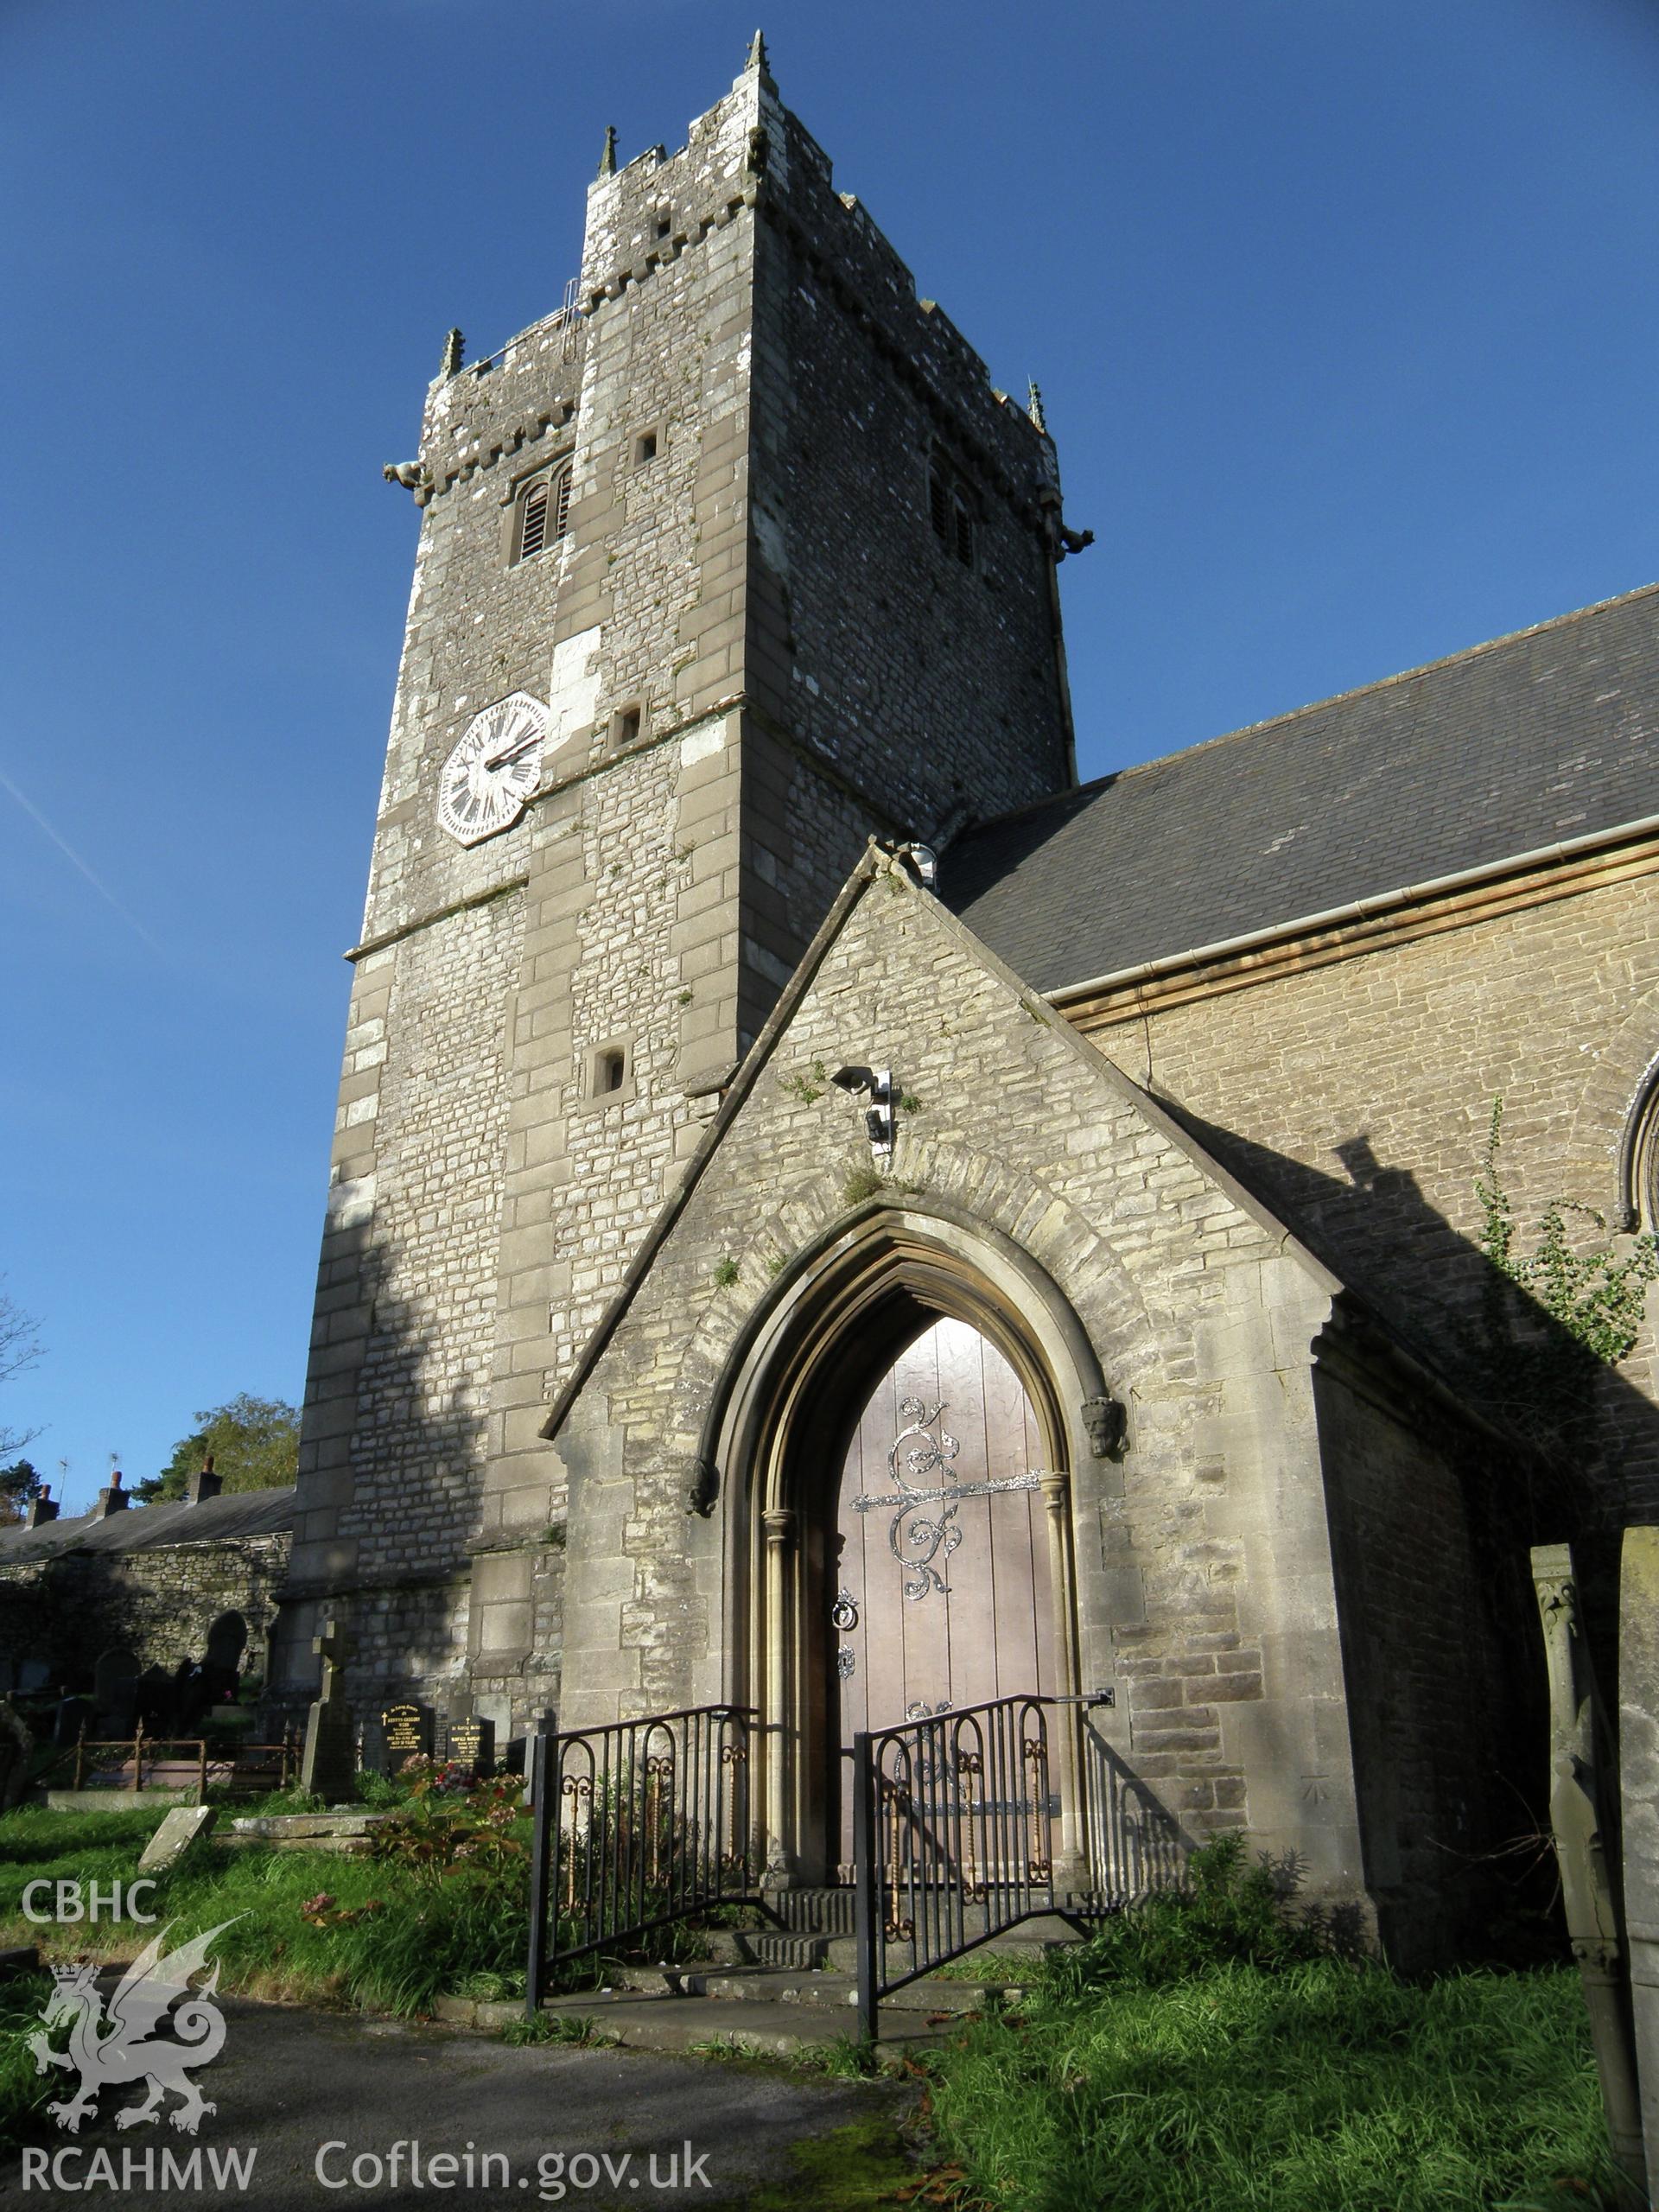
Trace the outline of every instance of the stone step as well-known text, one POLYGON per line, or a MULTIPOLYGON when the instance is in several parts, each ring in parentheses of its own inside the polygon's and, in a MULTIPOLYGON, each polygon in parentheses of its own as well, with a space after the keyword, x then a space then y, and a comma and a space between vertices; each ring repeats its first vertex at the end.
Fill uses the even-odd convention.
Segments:
POLYGON ((851 1937, 855 1932, 855 1891, 850 1887, 818 1886, 768 1891, 766 1904, 790 1930, 804 1934, 851 1937))
POLYGON ((825 1937, 769 1930, 715 1930, 704 1936, 709 1961, 722 1965, 753 1965, 810 1969, 823 1965, 831 1945, 825 1937))
MULTIPOLYGON (((550 2000, 543 2011, 592 2021, 594 2032, 626 2048, 683 2052, 712 2047, 787 2057, 811 2046, 836 2044, 855 2034, 855 2016, 849 2005, 819 2006, 763 1999, 715 1999, 690 1995, 666 1997, 614 1988, 607 1992, 550 2000)), ((885 2006, 879 2019, 878 2063, 897 2071, 908 2050, 943 2045, 951 2031, 950 2021, 929 2023, 925 2014, 885 2006)))
MULTIPOLYGON (((832 1959, 837 1944, 852 1942, 855 1931, 855 1891, 844 1887, 815 1887, 766 1891, 764 1900, 765 1910, 781 1922, 789 1934, 826 1938, 830 1942, 832 1959)), ((1057 1910, 1020 1923, 1000 1936, 983 1938, 987 1918, 983 1908, 969 1909, 963 1916, 964 1933, 971 1939, 978 1936, 998 1949, 1035 1957, 1052 1946, 1078 1941, 1077 1928, 1061 1916, 1069 1906, 1081 1912, 1087 1900, 1064 1895, 1056 1898, 1057 1910)), ((844 1963, 853 1963, 849 1951, 844 1963)))
MULTIPOLYGON (((682 1965, 617 1968, 615 1987, 663 2000, 696 1999, 747 2004, 760 2003, 845 2011, 856 2005, 856 1986, 851 1973, 802 1973, 782 1967, 726 1968, 716 1965, 682 1965)), ((1014 2001, 1025 1993, 1021 1984, 996 1980, 970 1981, 950 1977, 924 1977, 885 1998, 882 2008, 911 2013, 958 2014, 982 2009, 988 2001, 1014 2001)))
MULTIPOLYGON (((691 1995, 670 1996, 614 1988, 550 2000, 542 2008, 548 2015, 591 2024, 594 2039, 632 2049, 680 2053, 735 2049, 765 2056, 790 2057, 806 2049, 838 2043, 855 2032, 849 2008, 786 2005, 769 1999, 713 1999, 691 1995)), ((950 2021, 929 2022, 925 2014, 885 2008, 879 2022, 877 2062, 887 2070, 900 2070, 907 2050, 942 2044, 950 2031, 950 2021)), ((435 2017, 452 2024, 497 2033, 523 2018, 522 2004, 443 1997, 435 2001, 435 2017)))

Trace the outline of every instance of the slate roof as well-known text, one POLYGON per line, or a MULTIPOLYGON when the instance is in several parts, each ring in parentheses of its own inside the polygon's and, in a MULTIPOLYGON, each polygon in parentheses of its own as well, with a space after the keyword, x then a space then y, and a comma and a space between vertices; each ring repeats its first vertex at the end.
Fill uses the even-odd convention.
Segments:
POLYGON ((99 1522, 90 1514, 46 1522, 32 1529, 16 1524, 0 1529, 0 1567, 45 1559, 72 1549, 89 1553, 129 1553, 173 1544, 224 1541, 289 1531, 294 1525, 296 1488, 287 1488, 223 1493, 194 1505, 183 1501, 124 1509, 99 1522))
POLYGON ((938 894, 1013 969, 1044 993, 1659 814, 1659 584, 1125 771, 965 832, 942 857, 938 894))

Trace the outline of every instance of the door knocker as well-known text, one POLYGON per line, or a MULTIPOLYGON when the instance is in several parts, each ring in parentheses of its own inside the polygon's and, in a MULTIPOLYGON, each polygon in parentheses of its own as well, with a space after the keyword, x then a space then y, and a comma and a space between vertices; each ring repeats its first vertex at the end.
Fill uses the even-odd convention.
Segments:
POLYGON ((857 1606, 850 1592, 842 1585, 831 1610, 831 1621, 836 1629, 842 1634, 849 1633, 859 1625, 859 1613, 857 1606))

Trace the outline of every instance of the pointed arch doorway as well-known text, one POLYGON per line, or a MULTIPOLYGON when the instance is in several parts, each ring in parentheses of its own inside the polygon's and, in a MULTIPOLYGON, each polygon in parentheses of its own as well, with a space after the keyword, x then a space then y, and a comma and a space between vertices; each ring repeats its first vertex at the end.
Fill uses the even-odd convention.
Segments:
POLYGON ((852 1757, 855 1734, 1018 1694, 1052 1694, 1062 1688, 1045 1480, 1054 1486, 1037 1409, 1008 1357, 972 1323, 947 1314, 924 1321, 912 1312, 911 1334, 870 1384, 842 1455, 825 1560, 829 1629, 818 1662, 834 1672, 824 1707, 834 1718, 833 1767, 825 1793, 835 1879, 853 1878, 852 1757))

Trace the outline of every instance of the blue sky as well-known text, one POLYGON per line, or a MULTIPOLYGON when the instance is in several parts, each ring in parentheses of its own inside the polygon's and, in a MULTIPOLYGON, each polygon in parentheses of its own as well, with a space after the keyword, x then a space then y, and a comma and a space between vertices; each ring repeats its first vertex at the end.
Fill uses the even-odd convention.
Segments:
MULTIPOLYGON (((341 1030, 413 547, 416 511, 378 471, 412 452, 423 391, 452 321, 483 353, 556 304, 577 260, 584 188, 612 121, 624 156, 683 134, 741 65, 754 0, 0 0, 0 259, 10 373, 0 493, 0 923, 6 933, 0 1272, 40 1325, 46 1357, 0 1395, 0 1421, 44 1428, 30 1455, 84 1503, 118 1450, 130 1478, 154 1471, 200 1408, 242 1390, 299 1396, 341 1030)), ((1621 0, 1096 0, 1088 7, 790 1, 765 17, 779 86, 901 252, 1012 391, 1039 378, 1065 467, 1071 520, 1098 540, 1062 574, 1084 774, 1099 774, 1653 580, 1659 498, 1659 10, 1621 0)))

